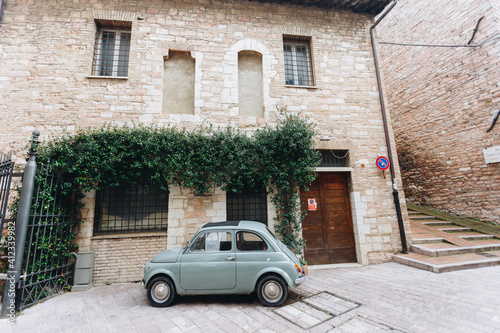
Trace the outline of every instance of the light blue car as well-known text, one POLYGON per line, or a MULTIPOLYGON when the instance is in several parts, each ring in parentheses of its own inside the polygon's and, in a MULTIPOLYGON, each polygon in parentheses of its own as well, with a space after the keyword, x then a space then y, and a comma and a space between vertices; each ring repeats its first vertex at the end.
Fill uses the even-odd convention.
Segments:
POLYGON ((294 254, 262 223, 249 221, 225 221, 227 222, 209 223, 199 229, 192 239, 187 245, 162 252, 144 265, 144 276, 141 284, 147 289, 147 296, 150 303, 156 307, 165 307, 171 305, 177 295, 226 294, 248 294, 256 291, 259 301, 266 306, 278 306, 284 302, 288 295, 288 287, 295 287, 305 281, 306 276, 299 262, 299 257, 294 254))

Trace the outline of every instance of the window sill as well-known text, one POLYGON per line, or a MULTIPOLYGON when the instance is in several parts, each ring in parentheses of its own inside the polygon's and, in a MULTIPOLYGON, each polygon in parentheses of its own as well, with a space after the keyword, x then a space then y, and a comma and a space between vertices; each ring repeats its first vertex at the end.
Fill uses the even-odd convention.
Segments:
POLYGON ((160 231, 156 232, 147 232, 127 233, 105 234, 101 234, 95 235, 91 237, 91 240, 118 239, 129 238, 135 238, 156 237, 160 237, 167 236, 167 233, 163 231, 160 231))
POLYGON ((285 83, 285 87, 288 88, 295 88, 312 89, 318 89, 318 87, 316 86, 311 86, 295 85, 286 85, 285 83))
POLYGON ((87 76, 87 79, 113 79, 124 80, 128 80, 128 77, 112 76, 87 76))

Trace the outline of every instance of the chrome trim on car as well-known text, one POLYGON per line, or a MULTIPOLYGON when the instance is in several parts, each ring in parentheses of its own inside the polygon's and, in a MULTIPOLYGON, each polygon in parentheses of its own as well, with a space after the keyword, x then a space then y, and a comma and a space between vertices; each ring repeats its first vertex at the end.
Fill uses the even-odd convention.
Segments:
POLYGON ((303 276, 297 279, 295 279, 295 283, 296 285, 300 285, 302 283, 306 280, 306 275, 303 275, 303 276))

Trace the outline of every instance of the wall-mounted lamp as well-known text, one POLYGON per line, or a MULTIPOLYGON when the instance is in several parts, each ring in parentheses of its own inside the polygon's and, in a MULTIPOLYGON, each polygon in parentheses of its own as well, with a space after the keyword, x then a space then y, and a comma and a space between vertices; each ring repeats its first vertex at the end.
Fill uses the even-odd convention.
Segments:
POLYGON ((323 135, 320 140, 321 141, 330 141, 330 137, 326 135, 323 135))

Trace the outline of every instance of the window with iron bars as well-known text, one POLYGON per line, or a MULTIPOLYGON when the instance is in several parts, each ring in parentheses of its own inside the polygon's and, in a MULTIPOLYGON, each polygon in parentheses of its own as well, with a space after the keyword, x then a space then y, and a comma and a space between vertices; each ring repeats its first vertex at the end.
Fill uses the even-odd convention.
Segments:
POLYGON ((267 225, 268 222, 267 217, 267 194, 265 188, 261 187, 262 188, 247 188, 241 193, 227 192, 226 199, 227 220, 232 221, 245 220, 262 222, 267 225))
POLYGON ((284 53, 286 86, 287 85, 313 86, 312 65, 310 47, 310 40, 306 39, 293 39, 284 37, 283 41, 284 53))
POLYGON ((96 21, 97 29, 97 33, 93 61, 93 75, 97 76, 128 77, 128 69, 131 38, 131 22, 107 21, 104 26, 100 21, 96 21))
POLYGON ((320 167, 345 167, 349 164, 347 162, 348 154, 349 150, 333 150, 329 149, 327 150, 319 150, 320 153, 322 157, 322 160, 319 166, 320 167))
POLYGON ((94 230, 94 234, 99 234, 131 232, 166 231, 168 226, 168 195, 161 195, 159 189, 155 187, 150 188, 144 185, 129 184, 112 187, 107 187, 102 190, 97 192, 96 199, 94 230))

